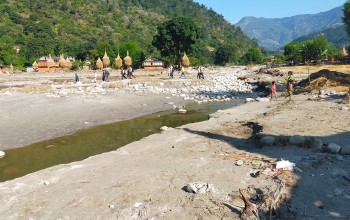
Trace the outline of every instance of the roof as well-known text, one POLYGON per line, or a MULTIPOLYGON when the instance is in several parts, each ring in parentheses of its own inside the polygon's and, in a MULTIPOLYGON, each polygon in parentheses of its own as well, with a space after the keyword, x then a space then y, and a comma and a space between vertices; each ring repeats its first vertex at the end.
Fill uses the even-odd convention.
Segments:
POLYGON ((146 59, 145 62, 153 62, 157 61, 166 62, 158 58, 154 58, 150 57, 146 59))

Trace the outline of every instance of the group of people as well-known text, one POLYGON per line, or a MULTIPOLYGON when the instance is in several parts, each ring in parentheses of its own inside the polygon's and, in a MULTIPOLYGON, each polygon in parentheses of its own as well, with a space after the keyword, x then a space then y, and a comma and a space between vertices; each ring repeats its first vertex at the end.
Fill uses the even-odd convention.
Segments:
POLYGON ((133 70, 131 66, 129 66, 126 71, 122 68, 121 67, 121 72, 120 72, 122 80, 125 79, 129 78, 129 79, 133 78, 137 78, 133 75, 133 70))
MULTIPOLYGON (((291 100, 293 93, 293 84, 294 82, 293 73, 294 72, 290 71, 288 72, 288 76, 286 80, 286 91, 285 98, 289 97, 289 100, 291 100)), ((274 81, 272 81, 271 86, 271 100, 272 100, 274 96, 276 100, 277 98, 277 93, 276 82, 274 81)))
MULTIPOLYGON (((133 73, 133 70, 131 66, 129 66, 126 71, 122 68, 121 69, 121 78, 123 79, 127 79, 127 78, 131 79, 132 78, 136 78, 133 73)), ((108 69, 106 68, 102 70, 102 81, 108 82, 109 80, 110 73, 108 69)), ((94 83, 98 82, 97 81, 98 76, 98 72, 96 71, 94 71, 94 83)), ((77 83, 80 81, 79 77, 76 73, 74 76, 74 82, 77 83)))
MULTIPOLYGON (((175 69, 171 64, 168 68, 168 74, 169 78, 174 78, 174 73, 175 69)), ((199 66, 198 69, 197 79, 204 79, 203 67, 199 66)), ((179 74, 180 74, 179 78, 185 78, 186 80, 185 70, 184 66, 181 66, 180 69, 179 74)))

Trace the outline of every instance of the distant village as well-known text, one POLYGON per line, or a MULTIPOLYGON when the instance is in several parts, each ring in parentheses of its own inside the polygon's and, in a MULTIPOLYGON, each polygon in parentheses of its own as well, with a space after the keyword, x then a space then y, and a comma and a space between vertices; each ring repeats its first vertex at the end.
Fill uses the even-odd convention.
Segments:
MULTIPOLYGON (((49 72, 66 71, 70 70, 74 62, 76 61, 74 57, 68 56, 62 54, 58 57, 49 55, 40 57, 38 60, 34 61, 31 67, 27 67, 25 72, 49 72)), ((160 59, 156 58, 149 57, 142 63, 142 67, 146 70, 154 70, 161 69, 165 68, 166 62, 160 59)), ((100 70, 104 68, 110 67, 112 63, 106 51, 102 59, 98 58, 96 62, 96 68, 100 70)), ((5 74, 10 74, 14 73, 13 67, 11 64, 7 69, 4 65, 0 65, 0 71, 5 74)), ((119 70, 123 65, 123 61, 119 55, 115 58, 114 63, 115 61, 115 65, 119 70)), ((132 65, 132 60, 129 54, 124 58, 124 63, 127 67, 132 65)), ((91 62, 87 61, 84 69, 92 69, 91 62)))

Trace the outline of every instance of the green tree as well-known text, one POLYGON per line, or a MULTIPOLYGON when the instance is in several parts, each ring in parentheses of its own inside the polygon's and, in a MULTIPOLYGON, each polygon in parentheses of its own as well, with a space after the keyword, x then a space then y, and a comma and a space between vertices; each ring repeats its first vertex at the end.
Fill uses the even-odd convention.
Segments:
POLYGON ((157 27, 157 34, 153 38, 152 45, 157 48, 160 52, 162 56, 168 57, 175 56, 176 58, 176 63, 180 65, 181 56, 185 51, 188 55, 192 50, 192 45, 195 44, 199 37, 199 30, 195 23, 191 20, 186 18, 181 17, 177 17, 164 23, 157 27))
POLYGON ((343 15, 342 19, 345 25, 345 29, 349 37, 350 37, 350 1, 348 0, 348 1, 344 3, 343 14, 343 15))
POLYGON ((132 59, 132 66, 135 68, 139 68, 142 66, 142 62, 145 60, 145 56, 143 51, 137 42, 125 42, 120 45, 120 50, 119 48, 120 56, 123 57, 123 58, 127 56, 127 52, 129 52, 129 55, 132 59))
POLYGON ((263 60, 262 54, 259 48, 251 48, 241 57, 240 62, 241 63, 245 65, 250 64, 258 64, 262 62, 262 58, 263 60))
POLYGON ((296 63, 300 63, 302 61, 301 50, 302 44, 300 43, 294 42, 288 43, 290 44, 285 45, 284 49, 284 53, 286 61, 290 61, 292 60, 296 63))
POLYGON ((217 65, 227 65, 225 64, 231 62, 235 61, 235 54, 236 48, 230 45, 222 45, 216 50, 215 54, 215 58, 214 63, 217 65))

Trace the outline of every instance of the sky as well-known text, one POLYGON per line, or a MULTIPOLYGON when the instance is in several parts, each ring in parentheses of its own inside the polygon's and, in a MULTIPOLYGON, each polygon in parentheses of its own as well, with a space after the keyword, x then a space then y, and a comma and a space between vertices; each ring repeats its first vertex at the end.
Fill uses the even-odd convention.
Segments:
POLYGON ((302 14, 315 14, 321 12, 327 11, 336 7, 343 5, 347 0, 195 0, 193 1, 204 5, 208 8, 212 9, 219 14, 223 15, 226 20, 233 24, 237 23, 241 19, 246 16, 262 17, 267 18, 278 18, 289 17, 302 14))

